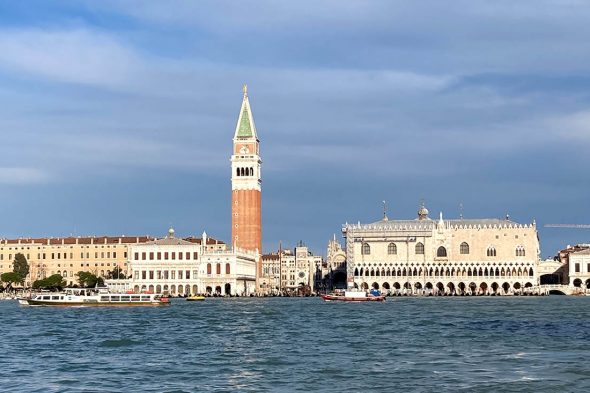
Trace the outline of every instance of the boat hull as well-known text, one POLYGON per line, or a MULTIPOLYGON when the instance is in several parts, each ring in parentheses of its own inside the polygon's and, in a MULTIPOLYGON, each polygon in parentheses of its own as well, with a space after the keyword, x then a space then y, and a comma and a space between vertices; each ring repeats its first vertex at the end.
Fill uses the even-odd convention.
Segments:
POLYGON ((333 301, 356 302, 363 302, 374 301, 378 302, 383 301, 385 300, 385 296, 377 296, 355 297, 337 296, 333 295, 321 295, 321 298, 325 301, 333 301))
POLYGON ((77 302, 61 301, 49 301, 26 299, 19 299, 19 304, 25 306, 44 306, 67 307, 127 307, 150 306, 163 306, 171 304, 167 301, 146 301, 124 302, 103 302, 90 300, 77 302))
POLYGON ((205 299, 205 297, 203 296, 191 296, 186 298, 186 301, 204 301, 205 299))

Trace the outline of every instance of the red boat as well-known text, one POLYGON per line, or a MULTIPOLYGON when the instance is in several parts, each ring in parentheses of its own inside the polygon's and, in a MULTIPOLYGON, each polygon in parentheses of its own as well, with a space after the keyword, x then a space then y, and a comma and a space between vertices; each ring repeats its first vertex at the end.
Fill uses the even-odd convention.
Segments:
POLYGON ((367 294, 366 292, 358 291, 345 291, 344 293, 340 293, 321 295, 321 298, 325 301, 343 301, 354 302, 377 301, 385 301, 385 296, 378 294, 367 294))

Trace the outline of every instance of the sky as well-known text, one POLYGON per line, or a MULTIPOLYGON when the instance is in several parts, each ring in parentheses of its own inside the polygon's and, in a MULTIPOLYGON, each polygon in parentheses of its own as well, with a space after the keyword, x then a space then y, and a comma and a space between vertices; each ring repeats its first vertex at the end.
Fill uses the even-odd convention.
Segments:
POLYGON ((170 225, 182 236, 206 234, 227 242, 230 238, 230 161, 233 135, 242 99, 242 85, 246 82, 263 158, 263 246, 265 253, 303 241, 315 254, 325 254, 328 240, 346 223, 379 221, 385 199, 389 219, 413 219, 422 199, 433 216, 479 218, 509 217, 520 223, 537 222, 543 258, 550 257, 567 245, 590 241, 590 229, 544 229, 547 223, 590 224, 590 3, 576 0, 493 1, 358 1, 340 0, 283 2, 269 1, 15 1, 0 0, 0 237, 131 235, 165 236, 170 225))

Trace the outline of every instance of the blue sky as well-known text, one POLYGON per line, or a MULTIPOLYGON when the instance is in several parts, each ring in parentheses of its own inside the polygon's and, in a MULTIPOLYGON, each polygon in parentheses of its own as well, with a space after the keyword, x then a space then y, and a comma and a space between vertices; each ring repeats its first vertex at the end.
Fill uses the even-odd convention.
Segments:
POLYGON ((241 102, 241 85, 247 82, 263 158, 263 232, 265 252, 303 240, 317 253, 324 253, 328 239, 346 222, 372 222, 381 218, 382 200, 387 200, 389 218, 413 218, 422 198, 433 215, 457 218, 462 203, 465 218, 503 217, 507 212, 515 221, 538 224, 544 258, 566 245, 590 241, 590 230, 542 229, 545 223, 590 223, 590 5, 584 1, 326 1, 216 1, 0 1, 0 237, 123 234, 164 235, 171 223, 181 235, 206 233, 226 241, 230 235, 230 144, 241 102))

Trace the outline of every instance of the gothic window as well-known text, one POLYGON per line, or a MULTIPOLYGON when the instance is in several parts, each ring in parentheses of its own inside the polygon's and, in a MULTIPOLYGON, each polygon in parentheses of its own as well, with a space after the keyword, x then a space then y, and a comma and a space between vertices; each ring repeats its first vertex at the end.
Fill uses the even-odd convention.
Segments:
POLYGON ((447 257, 447 252, 445 247, 441 246, 437 249, 437 257, 447 257))
POLYGON ((240 173, 239 168, 236 168, 236 176, 240 176, 240 173))
POLYGON ((359 276, 359 272, 358 268, 355 268, 354 274, 355 276, 359 276))
POLYGON ((370 255, 370 247, 368 243, 363 243, 362 248, 362 255, 370 255))
POLYGON ((230 265, 229 263, 226 263, 225 270, 225 274, 229 275, 231 270, 230 265))
POLYGON ((489 246, 487 250, 487 256, 490 257, 495 257, 496 255, 496 250, 493 246, 489 246))
POLYGON ((210 275, 211 273, 212 268, 211 263, 208 263, 207 266, 207 274, 210 275))
POLYGON ((464 254, 469 254, 469 247, 468 243, 464 242, 460 244, 460 254, 466 255, 464 254))
POLYGON ((516 246, 515 255, 518 256, 525 256, 525 250, 523 246, 518 246, 517 248, 516 246))
POLYGON ((251 166, 250 168, 250 176, 253 176, 254 174, 254 170, 251 166))
POLYGON ((415 254, 424 254, 424 247, 423 243, 420 243, 420 242, 416 244, 415 249, 415 254))
POLYGON ((395 243, 390 243, 388 246, 388 253, 389 255, 393 255, 397 254, 397 247, 395 243))

